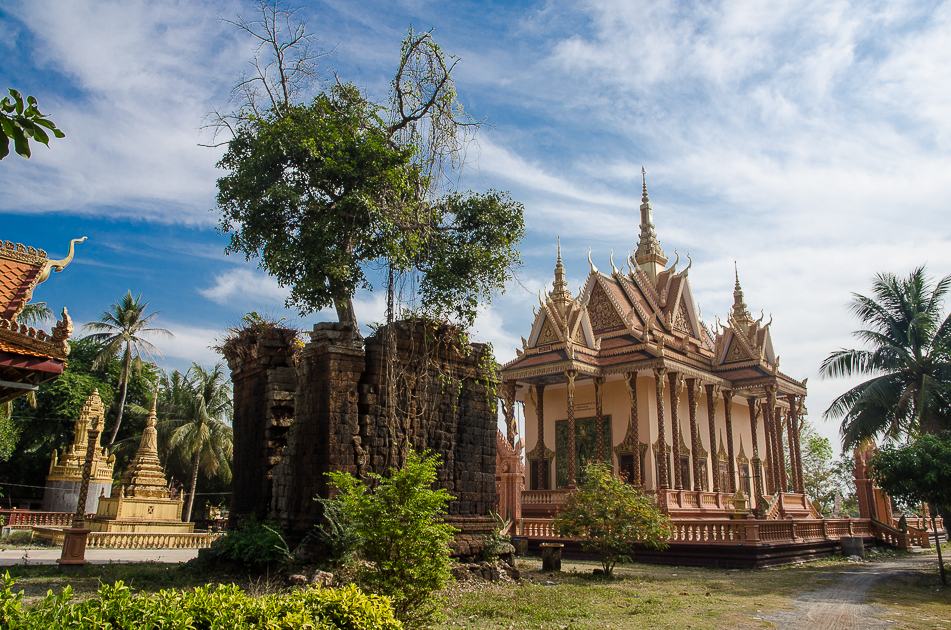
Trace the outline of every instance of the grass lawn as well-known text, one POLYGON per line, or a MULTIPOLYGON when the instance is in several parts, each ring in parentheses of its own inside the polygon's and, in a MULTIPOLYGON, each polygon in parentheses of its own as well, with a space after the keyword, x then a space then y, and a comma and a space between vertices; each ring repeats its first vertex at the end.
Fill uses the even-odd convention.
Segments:
MULTIPOLYGON (((495 628, 553 630, 601 628, 635 629, 646 628, 753 628, 774 626, 761 618, 790 605, 791 597, 832 584, 854 565, 838 558, 800 565, 758 570, 735 570, 630 564, 617 566, 614 579, 591 576, 592 569, 601 565, 596 562, 564 561, 562 573, 541 573, 539 559, 521 559, 522 583, 455 583, 445 592, 447 619, 439 628, 481 630, 495 628)), ((57 591, 69 584, 78 598, 94 596, 100 584, 122 580, 135 591, 148 593, 167 588, 188 588, 207 583, 237 583, 253 596, 285 589, 284 577, 213 573, 183 565, 142 563, 138 564, 87 565, 75 574, 62 574, 57 566, 18 565, 8 568, 28 601, 36 601, 50 589, 57 591)), ((934 571, 883 582, 872 589, 866 602, 882 605, 880 617, 894 621, 895 628, 951 628, 951 591, 939 588, 936 561, 934 571)), ((891 562, 902 554, 879 554, 871 562, 891 562)))

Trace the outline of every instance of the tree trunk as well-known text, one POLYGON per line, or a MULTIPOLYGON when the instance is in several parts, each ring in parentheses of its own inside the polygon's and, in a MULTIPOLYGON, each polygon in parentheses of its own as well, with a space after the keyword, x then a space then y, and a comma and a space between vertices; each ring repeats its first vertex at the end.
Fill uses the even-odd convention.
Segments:
POLYGON ((935 544, 938 556, 939 570, 941 582, 945 586, 947 583, 945 569, 942 556, 941 544, 939 538, 938 531, 936 525, 936 518, 937 506, 933 504, 930 507, 932 526, 934 532, 935 544))
MULTIPOLYGON (((196 447, 193 459, 193 467, 190 484, 189 496, 184 515, 183 522, 190 522, 191 518, 197 483, 197 479, 199 467, 201 451, 201 446, 200 444, 196 447)), ((199 425, 199 433, 201 429, 199 425)))
POLYGON ((117 418, 107 446, 113 444, 117 436, 117 433, 119 429, 123 415, 127 392, 128 382, 128 375, 123 382, 121 395, 117 418))
POLYGON ((352 297, 348 297, 344 300, 335 300, 334 303, 335 309, 340 323, 349 324, 354 327, 355 330, 359 330, 357 320, 356 320, 352 297))

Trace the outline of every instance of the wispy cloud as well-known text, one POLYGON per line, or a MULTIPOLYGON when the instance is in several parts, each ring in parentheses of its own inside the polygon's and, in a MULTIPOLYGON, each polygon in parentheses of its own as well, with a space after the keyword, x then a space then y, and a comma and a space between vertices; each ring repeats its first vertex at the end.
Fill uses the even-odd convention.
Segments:
POLYGON ((221 305, 225 305, 237 303, 245 304, 259 302, 270 304, 276 303, 283 304, 289 293, 288 289, 280 286, 277 281, 271 276, 245 268, 238 268, 214 275, 214 285, 197 291, 203 296, 221 305))

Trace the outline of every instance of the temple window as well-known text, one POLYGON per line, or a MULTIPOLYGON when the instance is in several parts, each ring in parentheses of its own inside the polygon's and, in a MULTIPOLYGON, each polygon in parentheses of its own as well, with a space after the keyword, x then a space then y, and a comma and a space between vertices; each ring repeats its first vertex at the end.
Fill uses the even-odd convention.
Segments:
POLYGON ((719 460, 718 465, 720 480, 720 486, 721 492, 728 492, 730 487, 731 487, 728 461, 719 460))
MULTIPOLYGON (((575 460, 576 482, 580 482, 585 465, 598 460, 597 439, 597 421, 595 417, 588 417, 575 419, 575 460)), ((556 488, 569 488, 569 449, 568 420, 556 420, 555 427, 555 462, 556 488)), ((602 421, 605 460, 611 461, 612 446, 613 442, 611 428, 611 415, 603 415, 602 421)))
POLYGON ((751 496, 750 475, 750 469, 749 464, 739 463, 740 488, 747 496, 751 496))
POLYGON ((709 490, 709 477, 708 473, 707 460, 706 458, 701 458, 699 462, 701 482, 701 486, 700 490, 705 491, 709 490))

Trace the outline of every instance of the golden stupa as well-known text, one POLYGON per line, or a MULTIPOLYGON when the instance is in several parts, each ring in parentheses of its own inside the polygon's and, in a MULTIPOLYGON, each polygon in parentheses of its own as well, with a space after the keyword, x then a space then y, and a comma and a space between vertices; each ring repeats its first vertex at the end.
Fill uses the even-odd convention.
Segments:
POLYGON ((166 478, 157 453, 156 406, 154 400, 136 455, 125 472, 119 485, 113 488, 112 497, 100 497, 96 517, 87 523, 92 532, 180 533, 193 533, 194 524, 181 522, 183 498, 171 499, 166 478))

